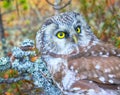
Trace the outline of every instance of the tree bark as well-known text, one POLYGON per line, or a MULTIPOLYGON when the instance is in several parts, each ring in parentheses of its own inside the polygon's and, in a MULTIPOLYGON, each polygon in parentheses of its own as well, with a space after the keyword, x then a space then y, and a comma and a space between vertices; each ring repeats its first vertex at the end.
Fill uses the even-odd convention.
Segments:
POLYGON ((4 31, 2 18, 1 9, 0 11, 0 40, 1 42, 3 38, 4 40, 4 31))

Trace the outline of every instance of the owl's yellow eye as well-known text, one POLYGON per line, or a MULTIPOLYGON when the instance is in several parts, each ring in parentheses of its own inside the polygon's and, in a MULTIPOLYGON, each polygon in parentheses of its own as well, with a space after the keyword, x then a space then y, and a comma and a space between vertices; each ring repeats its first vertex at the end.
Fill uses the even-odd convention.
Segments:
POLYGON ((76 30, 77 33, 81 33, 81 29, 80 26, 77 26, 75 30, 76 30))
POLYGON ((58 32, 56 36, 61 39, 65 38, 65 34, 66 36, 65 32, 58 32))

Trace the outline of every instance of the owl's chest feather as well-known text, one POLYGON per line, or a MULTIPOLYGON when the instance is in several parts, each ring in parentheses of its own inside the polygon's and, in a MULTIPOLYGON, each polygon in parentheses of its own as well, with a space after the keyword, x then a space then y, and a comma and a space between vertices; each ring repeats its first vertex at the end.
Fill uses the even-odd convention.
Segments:
POLYGON ((56 72, 60 72, 62 69, 62 72, 65 68, 66 70, 68 66, 67 64, 67 60, 60 58, 54 58, 49 56, 45 56, 44 59, 44 60, 47 64, 48 69, 53 76, 56 72))

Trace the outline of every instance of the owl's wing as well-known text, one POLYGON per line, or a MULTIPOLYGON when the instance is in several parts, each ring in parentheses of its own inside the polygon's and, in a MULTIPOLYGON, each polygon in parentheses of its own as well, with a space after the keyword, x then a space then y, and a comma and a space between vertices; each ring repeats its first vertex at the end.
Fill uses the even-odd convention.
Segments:
POLYGON ((100 44, 95 46, 94 46, 87 50, 88 51, 80 54, 80 55, 73 57, 71 57, 68 61, 69 70, 71 67, 74 68, 75 72, 77 72, 76 77, 77 79, 82 80, 90 80, 97 83, 101 84, 105 84, 105 86, 108 85, 120 85, 120 57, 119 59, 120 55, 120 50, 115 48, 114 46, 110 45, 104 45, 104 46, 100 44))
POLYGON ((84 47, 80 47, 79 50, 80 53, 75 56, 71 56, 71 58, 70 59, 75 57, 79 58, 77 57, 82 57, 95 56, 106 57, 115 56, 120 58, 120 49, 119 49, 115 47, 111 44, 107 44, 102 42, 99 43, 95 45, 92 45, 92 44, 88 46, 84 47))
MULTIPOLYGON (((110 57, 85 57, 79 58, 69 61, 69 65, 68 63, 69 69, 71 69, 71 67, 75 69, 74 70, 76 73, 76 79, 80 81, 83 80, 87 80, 92 81, 100 85, 101 84, 102 84, 101 86, 103 85, 104 88, 107 88, 107 85, 110 86, 110 85, 114 85, 116 86, 112 86, 116 88, 117 87, 116 85, 120 85, 120 59, 116 57, 112 57, 114 56, 110 57), (104 87, 105 85, 106 87, 104 87)), ((88 87, 85 85, 84 85, 84 86, 88 87)), ((90 85, 92 84, 87 84, 90 85)))

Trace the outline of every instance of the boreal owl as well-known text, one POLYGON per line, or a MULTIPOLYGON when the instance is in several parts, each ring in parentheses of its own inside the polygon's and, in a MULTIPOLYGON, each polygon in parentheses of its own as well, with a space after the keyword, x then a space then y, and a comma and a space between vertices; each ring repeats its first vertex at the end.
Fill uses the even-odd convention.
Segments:
MULTIPOLYGON (((81 14, 74 12, 66 12, 51 17, 46 20, 45 21, 41 28, 37 33, 36 38, 36 46, 41 53, 42 60, 47 64, 48 69, 52 75, 53 79, 57 85, 65 95, 80 95, 80 94, 83 90, 84 92, 89 91, 97 93, 103 93, 101 94, 96 94, 99 95, 116 95, 118 94, 113 94, 113 92, 109 92, 108 94, 103 94, 108 92, 104 92, 105 90, 109 90, 114 89, 113 91, 115 90, 119 90, 120 86, 120 49, 115 48, 113 45, 105 43, 99 40, 93 33, 91 29, 88 25, 84 19, 81 14), (106 89, 103 91, 104 90, 102 88, 106 89)), ((90 94, 85 94, 88 95, 90 94)))

